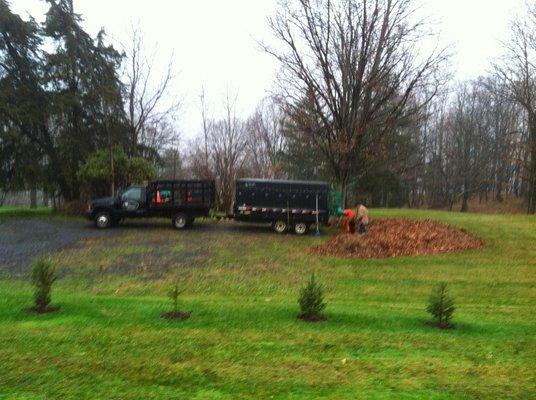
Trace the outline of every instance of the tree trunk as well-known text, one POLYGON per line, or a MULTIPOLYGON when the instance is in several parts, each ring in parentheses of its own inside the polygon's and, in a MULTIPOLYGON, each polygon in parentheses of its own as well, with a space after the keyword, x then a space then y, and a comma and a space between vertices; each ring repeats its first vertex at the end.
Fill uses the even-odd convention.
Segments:
POLYGON ((502 180, 500 180, 497 182, 496 193, 495 198, 497 202, 503 202, 502 191, 502 180))
POLYGON ((342 183, 341 181, 341 186, 342 204, 343 209, 345 209, 348 207, 348 203, 347 182, 343 181, 342 183))
POLYGON ((460 211, 463 212, 467 212, 468 210, 468 206, 469 192, 466 190, 464 190, 462 197, 462 203, 460 211))
POLYGON ((3 206, 4 203, 8 193, 8 191, 6 190, 0 192, 0 207, 3 206))
POLYGON ((114 196, 115 192, 115 174, 114 165, 113 154, 111 151, 110 153, 111 179, 111 183, 110 187, 111 191, 111 196, 114 196))
POLYGON ((529 171, 528 170, 529 179, 529 183, 527 193, 527 209, 528 213, 533 214, 536 212, 536 114, 532 113, 529 116, 529 135, 530 157, 531 157, 529 171))
POLYGON ((30 189, 30 208, 37 208, 37 191, 34 185, 30 189))

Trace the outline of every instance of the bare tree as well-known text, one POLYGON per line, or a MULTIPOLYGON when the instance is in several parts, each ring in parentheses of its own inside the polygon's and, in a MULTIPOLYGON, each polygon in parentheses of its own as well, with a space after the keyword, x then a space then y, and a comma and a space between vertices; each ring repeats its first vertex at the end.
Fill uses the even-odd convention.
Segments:
POLYGON ((168 98, 172 83, 174 78, 172 56, 163 74, 156 79, 153 67, 156 56, 156 50, 148 56, 139 27, 133 27, 130 45, 125 47, 126 61, 124 74, 126 79, 126 102, 131 147, 130 152, 132 156, 140 155, 145 156, 151 155, 146 153, 163 148, 175 136, 170 134, 169 126, 173 123, 181 103, 175 98, 168 98), (166 128, 166 131, 158 131, 162 128, 166 128))
POLYGON ((511 39, 504 44, 505 53, 502 59, 495 66, 495 73, 507 89, 508 95, 525 109, 528 131, 528 154, 526 168, 528 178, 527 203, 527 212, 536 213, 536 3, 527 1, 526 6, 526 15, 515 19, 511 25, 511 39))
POLYGON ((230 211, 232 203, 234 184, 235 180, 240 177, 246 157, 245 145, 246 139, 246 134, 245 123, 236 116, 236 96, 232 97, 228 90, 225 96, 224 105, 225 114, 224 118, 211 122, 209 132, 209 148, 214 174, 219 182, 218 189, 218 201, 220 210, 226 211, 230 211))
POLYGON ((202 149, 197 149, 198 156, 196 162, 198 172, 197 175, 202 178, 206 178, 208 179, 213 178, 213 173, 211 172, 209 152, 209 145, 210 127, 213 122, 209 116, 209 112, 204 88, 202 88, 199 98, 200 100, 200 105, 202 121, 202 149))
POLYGON ((247 141, 248 155, 248 162, 252 170, 256 171, 256 176, 266 178, 281 178, 284 174, 281 156, 284 149, 285 143, 283 132, 284 115, 279 106, 272 98, 267 98, 262 100, 253 114, 247 121, 247 125, 248 137, 247 141))
POLYGON ((440 96, 432 102, 421 129, 426 129, 426 145, 420 144, 419 149, 425 153, 425 165, 418 173, 419 178, 415 182, 416 186, 422 185, 428 205, 435 208, 447 207, 451 210, 455 203, 460 202, 462 211, 468 210, 470 199, 478 195, 479 202, 488 201, 488 195, 493 194, 496 201, 502 201, 503 193, 516 195, 515 188, 516 172, 520 163, 519 152, 522 148, 523 129, 519 116, 519 105, 504 96, 504 89, 494 76, 487 76, 471 81, 459 83, 450 92, 440 96))
POLYGON ((180 151, 176 148, 166 148, 163 152, 161 158, 161 162, 162 166, 159 174, 161 178, 166 179, 179 179, 185 177, 183 166, 183 162, 182 157, 180 151))
POLYGON ((352 170, 366 167, 370 155, 362 156, 372 150, 385 133, 402 124, 409 118, 420 111, 422 104, 427 102, 435 93, 436 82, 435 75, 447 57, 443 50, 434 50, 428 54, 421 54, 418 49, 421 39, 428 34, 424 21, 415 21, 413 0, 378 0, 368 1, 346 0, 300 0, 293 3, 285 2, 275 17, 270 20, 270 27, 283 48, 265 46, 265 50, 277 58, 283 67, 280 78, 281 90, 288 103, 291 115, 301 115, 304 106, 308 107, 309 122, 314 121, 318 126, 307 124, 304 128, 305 136, 319 148, 328 162, 334 178, 345 194, 352 170), (430 96, 420 103, 411 102, 417 89, 425 89, 430 96))
POLYGON ((230 211, 232 204, 234 185, 235 180, 245 174, 245 169, 247 149, 246 147, 247 137, 246 123, 236 115, 236 97, 227 90, 223 104, 224 115, 220 119, 209 116, 203 93, 201 97, 202 133, 190 143, 189 148, 191 149, 188 155, 188 167, 192 175, 201 178, 217 180, 217 187, 216 198, 218 209, 226 212, 230 211))

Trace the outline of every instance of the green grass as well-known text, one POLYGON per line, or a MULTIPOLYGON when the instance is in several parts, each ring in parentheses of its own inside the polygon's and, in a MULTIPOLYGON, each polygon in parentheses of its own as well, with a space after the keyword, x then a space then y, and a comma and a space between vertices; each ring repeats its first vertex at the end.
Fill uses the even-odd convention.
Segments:
POLYGON ((52 213, 52 208, 48 207, 39 207, 33 208, 13 206, 2 206, 0 209, 0 218, 13 217, 41 216, 48 215, 52 213))
POLYGON ((171 230, 168 221, 147 230, 123 228, 125 234, 83 241, 77 247, 52 254, 59 264, 62 277, 57 283, 52 302, 62 306, 58 314, 32 315, 24 310, 31 304, 31 288, 22 277, 0 278, 0 399, 337 399, 467 399, 536 398, 536 218, 522 215, 493 215, 401 210, 373 210, 372 217, 434 218, 468 229, 487 241, 483 249, 440 255, 371 260, 321 258, 307 254, 307 247, 328 238, 280 236, 259 230, 241 229, 209 229, 208 224, 184 233, 171 230), (326 288, 328 322, 310 324, 296 319, 298 290, 313 271, 326 288), (431 289, 439 281, 447 281, 458 308, 454 316, 455 330, 439 330, 427 325, 426 302, 431 289), (187 321, 166 321, 159 316, 171 307, 165 293, 176 278, 186 281, 186 291, 181 297, 181 308, 193 312, 187 321))

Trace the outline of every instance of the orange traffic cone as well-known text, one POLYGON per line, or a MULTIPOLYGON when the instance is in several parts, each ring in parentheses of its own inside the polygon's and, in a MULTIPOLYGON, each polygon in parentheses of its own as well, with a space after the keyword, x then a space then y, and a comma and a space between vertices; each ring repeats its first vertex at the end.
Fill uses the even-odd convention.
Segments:
POLYGON ((161 191, 157 190, 156 195, 156 203, 159 204, 162 202, 161 195, 160 197, 160 192, 161 191))

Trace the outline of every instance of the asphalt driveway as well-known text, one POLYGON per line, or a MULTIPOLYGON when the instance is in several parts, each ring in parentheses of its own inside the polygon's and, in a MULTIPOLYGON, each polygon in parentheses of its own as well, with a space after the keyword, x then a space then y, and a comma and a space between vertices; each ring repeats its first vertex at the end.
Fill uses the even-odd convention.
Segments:
POLYGON ((45 253, 75 245, 80 239, 117 234, 117 231, 110 230, 100 231, 94 228, 89 221, 67 220, 48 218, 35 218, 13 219, 9 218, 0 221, 0 273, 17 274, 28 270, 28 265, 32 259, 40 254, 45 253))

